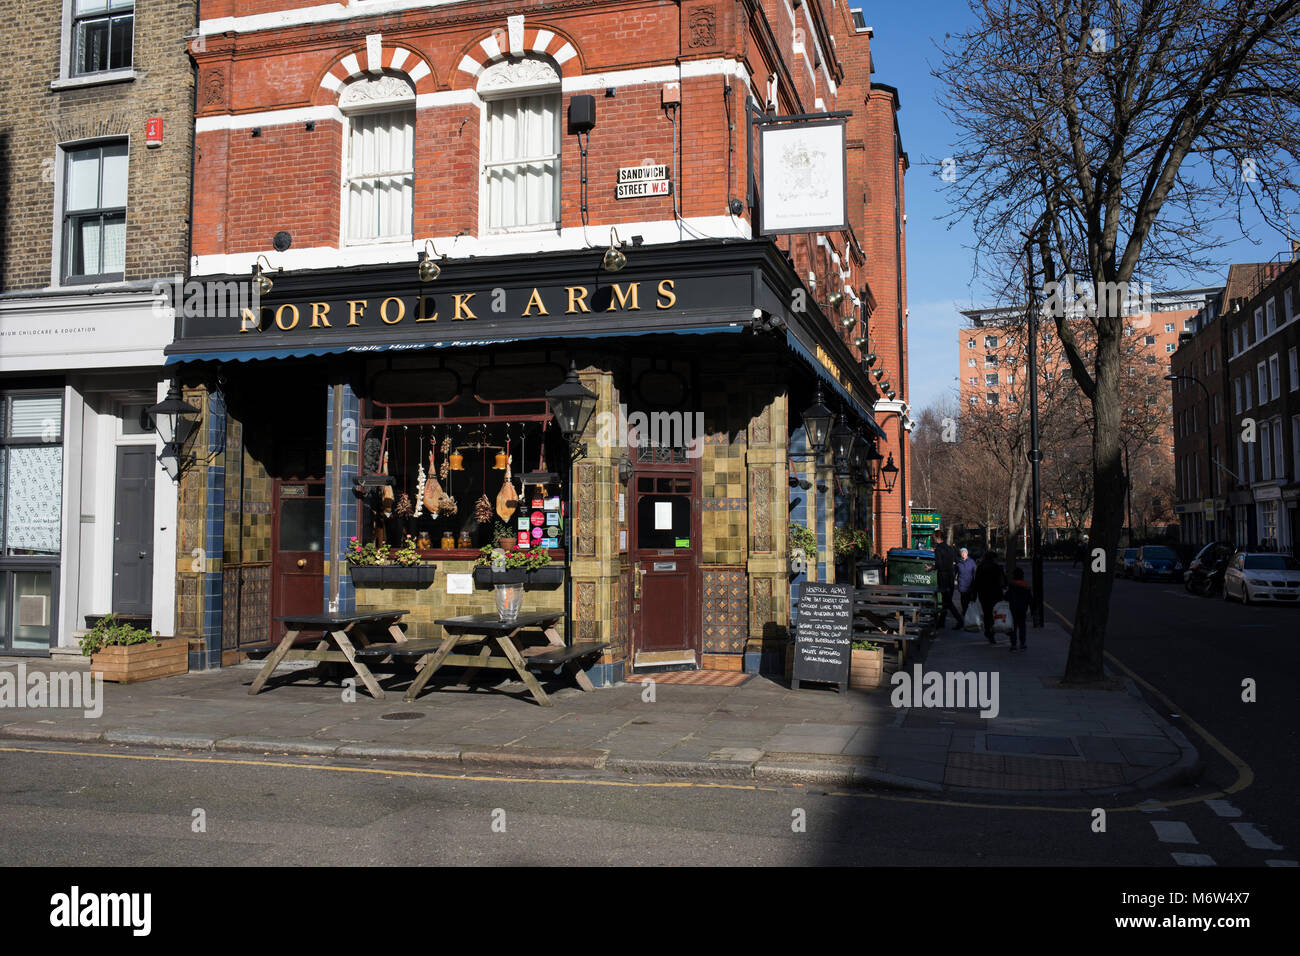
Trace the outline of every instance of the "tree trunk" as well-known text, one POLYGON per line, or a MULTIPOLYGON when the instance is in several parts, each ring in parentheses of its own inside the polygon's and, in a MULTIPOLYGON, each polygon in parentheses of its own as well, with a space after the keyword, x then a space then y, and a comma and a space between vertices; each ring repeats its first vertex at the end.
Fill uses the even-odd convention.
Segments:
POLYGON ((1068 683, 1090 683, 1104 680, 1104 641, 1114 574, 1113 562, 1124 522, 1125 496, 1125 478, 1120 440, 1122 405, 1116 379, 1120 371, 1119 336, 1103 327, 1098 343, 1097 387, 1092 398, 1093 420, 1093 476, 1094 480, 1093 515, 1088 554, 1082 570, 1082 580, 1075 612, 1073 631, 1064 678, 1068 683), (1099 547, 1104 552, 1100 571, 1094 571, 1093 551, 1099 547))

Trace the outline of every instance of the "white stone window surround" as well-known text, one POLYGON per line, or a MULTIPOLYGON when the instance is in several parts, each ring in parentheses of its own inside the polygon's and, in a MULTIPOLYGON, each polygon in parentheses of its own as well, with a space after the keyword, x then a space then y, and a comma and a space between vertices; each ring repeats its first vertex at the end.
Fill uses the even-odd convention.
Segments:
POLYGON ((122 286, 124 281, 105 280, 98 282, 65 282, 63 278, 63 262, 66 251, 65 221, 68 153, 76 150, 98 145, 106 145, 118 142, 125 143, 127 157, 126 210, 129 221, 131 206, 130 136, 109 135, 57 144, 52 171, 54 178, 54 194, 52 232, 53 237, 49 289, 63 288, 78 292, 91 292, 101 288, 113 288, 122 286))
POLYGON ((479 236, 517 232, 555 231, 560 225, 562 122, 562 82, 559 68, 547 57, 533 55, 497 60, 483 69, 478 78, 474 94, 480 111, 480 141, 479 236), (543 142, 510 152, 510 146, 493 140, 496 136, 511 136, 507 129, 517 130, 520 122, 530 123, 531 139, 543 142), (529 175, 541 181, 521 197, 514 190, 513 176, 529 175), (493 204, 500 210, 497 217, 511 220, 504 224, 493 225, 493 204), (518 223, 519 218, 535 220, 518 223), (515 207, 506 212, 506 204, 515 207))
POLYGON ((341 89, 338 108, 343 127, 341 164, 340 231, 341 246, 356 245, 378 245, 388 243, 411 243, 413 235, 414 133, 417 121, 416 98, 414 87, 407 78, 389 73, 355 79, 341 89), (404 150, 409 150, 406 169, 370 170, 362 177, 353 177, 354 119, 387 115, 396 118, 408 113, 409 119, 404 150), (355 230, 352 218, 361 213, 360 206, 366 204, 353 192, 358 179, 407 180, 403 208, 396 216, 405 220, 405 228, 383 236, 351 238, 355 230))

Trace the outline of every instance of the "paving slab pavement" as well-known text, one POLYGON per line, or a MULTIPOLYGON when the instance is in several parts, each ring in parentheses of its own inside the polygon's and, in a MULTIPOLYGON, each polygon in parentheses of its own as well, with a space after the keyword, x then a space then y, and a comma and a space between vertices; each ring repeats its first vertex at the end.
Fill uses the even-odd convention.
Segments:
MULTIPOLYGON (((76 710, 14 706, 27 698, 0 695, 0 747, 42 740, 188 750, 410 760, 484 770, 562 769, 865 787, 1048 794, 1110 792, 1190 781, 1200 770, 1196 748, 1144 702, 1131 682, 1114 680, 1112 689, 1059 688, 1069 637, 1058 624, 1030 631, 1028 652, 1009 654, 1005 642, 990 647, 980 634, 944 630, 922 663, 904 669, 912 682, 937 672, 941 689, 986 687, 984 717, 978 701, 921 695, 894 706, 902 686, 866 690, 791 689, 786 681, 760 675, 729 689, 657 683, 650 701, 642 684, 624 684, 587 693, 553 683, 547 685, 554 707, 539 708, 518 681, 475 687, 441 684, 409 704, 393 693, 377 702, 360 689, 347 701, 339 685, 306 678, 247 696, 258 665, 246 665, 128 685, 103 684, 102 714, 91 718, 76 710)), ((0 659, 0 691, 15 684, 20 664, 30 683, 32 675, 88 668, 81 660, 0 659)), ((403 688, 407 679, 395 674, 383 682, 387 690, 403 688)))

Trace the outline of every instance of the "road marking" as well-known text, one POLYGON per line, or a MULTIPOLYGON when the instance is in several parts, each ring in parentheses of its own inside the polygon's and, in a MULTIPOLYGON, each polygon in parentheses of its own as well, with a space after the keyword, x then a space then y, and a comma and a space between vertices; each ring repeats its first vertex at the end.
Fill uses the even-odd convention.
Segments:
POLYGON ((1207 854, 1185 853, 1173 852, 1171 855, 1175 862, 1182 866, 1193 866, 1208 867, 1217 865, 1213 858, 1207 854))
POLYGON ((1185 823, 1174 821, 1151 821, 1151 825, 1155 831, 1159 842, 1197 845, 1199 842, 1194 836, 1189 826, 1185 823))
POLYGON ((1275 860, 1277 859, 1264 861, 1266 866, 1275 867, 1300 867, 1300 862, 1293 860, 1275 860))
MULTIPOLYGON (((1238 776, 1232 785, 1226 788, 1223 794, 1217 793, 1212 796, 1217 797, 1242 791, 1254 783, 1254 774, 1252 768, 1197 722, 1190 717, 1161 691, 1135 673, 1109 651, 1104 651, 1106 660, 1149 692, 1165 705, 1168 713, 1182 715, 1180 720, 1193 730, 1237 771, 1238 776)), ((1050 609, 1063 623, 1068 631, 1072 631, 1072 623, 1058 610, 1044 601, 1044 606, 1050 609)))
POLYGON ((1242 815, 1242 811, 1234 807, 1228 800, 1207 800, 1206 804, 1215 814, 1221 817, 1238 817, 1242 815))
POLYGON ((1286 848, 1275 843, 1266 835, 1260 832, 1254 824, 1248 823, 1234 823, 1230 824, 1248 847, 1253 849, 1274 850, 1282 850, 1286 848))
POLYGON ((1149 799, 1138 804, 1138 808, 1141 812, 1146 813, 1167 812, 1168 808, 1157 801, 1153 799, 1149 799))

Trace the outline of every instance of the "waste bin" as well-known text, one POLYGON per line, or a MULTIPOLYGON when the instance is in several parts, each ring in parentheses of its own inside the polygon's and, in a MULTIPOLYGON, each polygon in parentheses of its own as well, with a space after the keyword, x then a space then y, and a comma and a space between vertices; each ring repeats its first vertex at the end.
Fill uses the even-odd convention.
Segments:
POLYGON ((855 564, 855 586, 860 588, 876 584, 885 583, 886 569, 886 564, 884 560, 874 557, 859 559, 855 564))
POLYGON ((895 548, 887 552, 887 583, 891 585, 926 585, 937 594, 939 590, 934 552, 930 550, 895 548))

